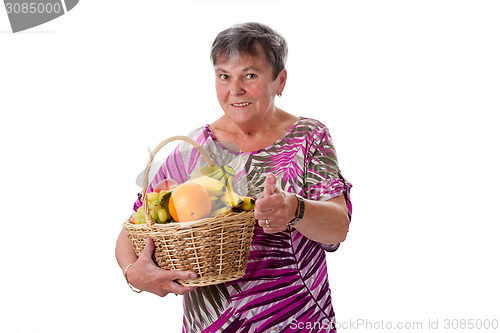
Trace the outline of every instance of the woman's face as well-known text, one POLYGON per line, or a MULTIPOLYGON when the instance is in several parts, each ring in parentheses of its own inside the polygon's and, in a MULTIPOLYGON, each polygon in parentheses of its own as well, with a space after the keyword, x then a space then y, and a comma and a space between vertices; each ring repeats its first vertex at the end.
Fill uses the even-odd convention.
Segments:
POLYGON ((216 62, 215 68, 217 97, 220 104, 225 113, 235 124, 244 126, 258 123, 258 120, 269 119, 265 117, 274 111, 274 103, 275 95, 283 90, 286 80, 286 71, 284 70, 279 74, 276 80, 273 80, 272 67, 267 64, 263 50, 261 46, 257 44, 258 54, 255 56, 245 55, 228 58, 223 58, 216 62))

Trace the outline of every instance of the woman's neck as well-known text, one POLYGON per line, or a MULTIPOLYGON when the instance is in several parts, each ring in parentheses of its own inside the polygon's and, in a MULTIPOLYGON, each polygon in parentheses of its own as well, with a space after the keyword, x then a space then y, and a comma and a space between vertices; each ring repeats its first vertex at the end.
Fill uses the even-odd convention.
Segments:
POLYGON ((238 146, 242 152, 253 152, 268 147, 283 137, 294 124, 298 118, 280 109, 275 108, 275 111, 268 117, 263 117, 248 124, 235 124, 230 118, 225 115, 210 125, 211 130, 218 141, 226 145, 227 148, 234 150, 234 145, 238 146))

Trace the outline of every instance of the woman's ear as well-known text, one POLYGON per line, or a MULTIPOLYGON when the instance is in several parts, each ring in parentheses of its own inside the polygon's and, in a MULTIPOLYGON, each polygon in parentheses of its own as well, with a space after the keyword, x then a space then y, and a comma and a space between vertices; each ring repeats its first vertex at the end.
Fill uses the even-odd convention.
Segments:
POLYGON ((287 71, 288 70, 284 69, 278 74, 277 80, 278 80, 279 87, 278 88, 278 94, 280 97, 285 87, 287 79, 287 71))

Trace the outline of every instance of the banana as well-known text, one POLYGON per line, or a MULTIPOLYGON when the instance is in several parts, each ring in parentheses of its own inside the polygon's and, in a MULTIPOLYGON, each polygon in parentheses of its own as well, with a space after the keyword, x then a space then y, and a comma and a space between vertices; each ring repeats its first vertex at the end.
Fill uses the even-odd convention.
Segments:
POLYGON ((227 165, 225 166, 213 166, 215 167, 207 166, 202 166, 196 169, 191 173, 190 178, 191 179, 193 179, 206 175, 210 177, 220 181, 224 178, 227 178, 228 175, 233 177, 235 176, 235 172, 233 168, 227 165))
POLYGON ((254 209, 255 205, 255 199, 251 197, 245 196, 246 197, 241 197, 242 201, 241 200, 240 204, 235 207, 233 207, 233 210, 236 212, 250 211, 254 209))
POLYGON ((227 191, 222 194, 219 198, 225 206, 233 208, 233 207, 237 207, 242 201, 242 200, 238 193, 235 192, 231 189, 227 189, 227 191))
POLYGON ((223 179, 223 180, 220 181, 223 182, 228 189, 232 189, 232 184, 234 177, 235 176, 229 175, 225 175, 223 179))
POLYGON ((214 179, 221 181, 223 179, 224 175, 224 173, 220 167, 217 167, 214 171, 206 175, 214 179))
POLYGON ((216 170, 215 169, 214 167, 207 166, 203 166, 196 169, 191 173, 190 178, 190 179, 194 179, 200 177, 204 175, 208 175, 216 170))
POLYGON ((226 186, 231 186, 233 178, 235 177, 235 174, 234 169, 229 166, 223 166, 221 168, 223 172, 223 177, 222 182, 226 184, 226 186))
POLYGON ((206 175, 204 175, 197 178, 191 179, 188 182, 196 183, 204 187, 211 196, 219 196, 224 193, 225 189, 225 188, 224 184, 217 180, 206 175))
POLYGON ((222 166, 221 168, 224 173, 230 175, 235 176, 235 174, 236 174, 234 169, 230 166, 228 165, 224 165, 226 166, 222 166))
POLYGON ((228 177, 232 176, 234 177, 235 176, 235 172, 233 168, 229 166, 225 165, 227 166, 222 166, 214 167, 212 171, 206 175, 210 177, 218 180, 222 182, 223 182, 228 179, 228 177))
POLYGON ((219 215, 227 215, 232 212, 233 212, 233 209, 229 207, 223 207, 212 211, 210 215, 210 217, 213 217, 219 215))
POLYGON ((221 201, 219 197, 217 197, 217 200, 213 201, 212 202, 212 210, 224 207, 226 207, 226 205, 221 201))
POLYGON ((212 204, 212 210, 218 209, 224 207, 226 207, 226 205, 222 202, 218 196, 211 196, 212 204))
POLYGON ((247 196, 242 198, 242 203, 240 206, 240 208, 244 211, 249 211, 255 208, 255 199, 247 196))

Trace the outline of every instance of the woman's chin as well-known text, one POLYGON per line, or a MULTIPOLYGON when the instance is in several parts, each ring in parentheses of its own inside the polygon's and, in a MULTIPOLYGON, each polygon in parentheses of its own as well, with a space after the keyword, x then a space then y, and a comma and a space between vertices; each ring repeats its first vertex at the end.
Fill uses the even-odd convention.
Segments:
POLYGON ((247 126, 248 124, 255 123, 257 119, 257 117, 252 113, 248 111, 250 110, 233 110, 235 111, 226 112, 226 116, 235 124, 241 126, 239 125, 247 126))

